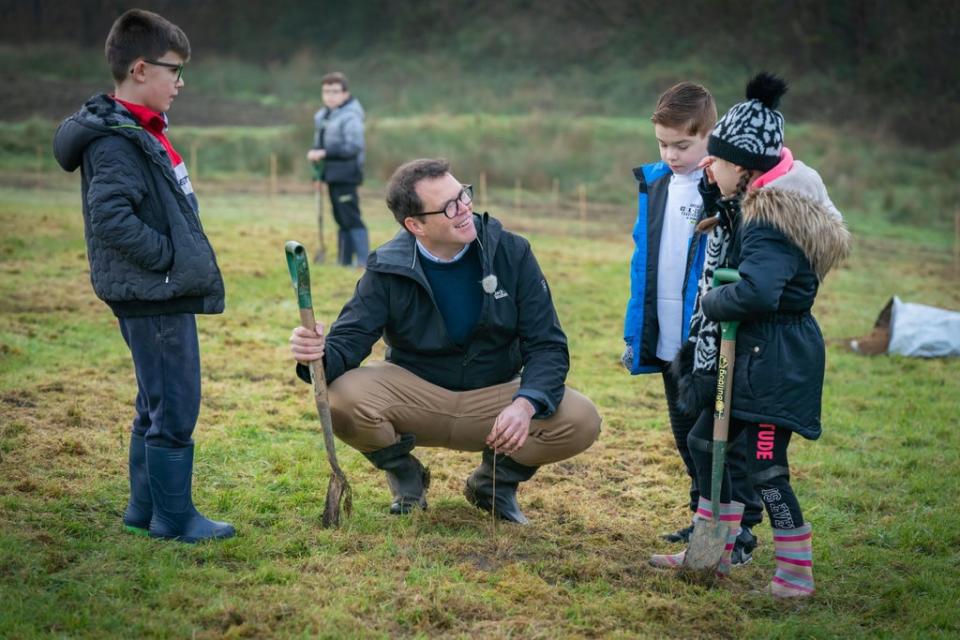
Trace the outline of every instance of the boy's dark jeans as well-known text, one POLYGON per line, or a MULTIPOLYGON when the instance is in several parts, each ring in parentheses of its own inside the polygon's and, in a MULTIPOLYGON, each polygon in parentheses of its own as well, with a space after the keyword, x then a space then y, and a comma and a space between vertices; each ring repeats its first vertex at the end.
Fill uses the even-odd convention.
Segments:
MULTIPOLYGON (((742 522, 743 526, 754 527, 762 521, 763 507, 758 494, 749 479, 746 455, 745 437, 731 438, 727 451, 727 465, 732 481, 733 499, 744 504, 745 508, 742 522)), ((687 442, 688 435, 698 419, 685 416, 678 408, 678 391, 676 382, 664 371, 663 380, 669 417, 676 445, 690 478, 690 512, 696 511, 700 495, 695 464, 687 442)), ((712 431, 708 438, 712 440, 712 431)), ((669 363, 664 363, 665 369, 669 363)))
POLYGON ((130 318, 119 318, 120 330, 132 354, 138 387, 135 405, 136 413, 133 423, 133 432, 144 437, 146 446, 177 448, 189 446, 199 413, 201 394, 199 348, 195 317, 192 313, 130 318))
POLYGON ((362 239, 350 232, 357 230, 367 231, 360 213, 357 185, 352 183, 328 183, 329 194, 334 218, 339 228, 338 237, 338 250, 339 264, 349 267, 352 263, 355 254, 358 264, 363 266, 366 262, 368 247, 357 241, 362 239))
POLYGON ((362 220, 359 206, 358 185, 351 183, 328 183, 329 194, 335 220, 340 229, 366 228, 362 220))

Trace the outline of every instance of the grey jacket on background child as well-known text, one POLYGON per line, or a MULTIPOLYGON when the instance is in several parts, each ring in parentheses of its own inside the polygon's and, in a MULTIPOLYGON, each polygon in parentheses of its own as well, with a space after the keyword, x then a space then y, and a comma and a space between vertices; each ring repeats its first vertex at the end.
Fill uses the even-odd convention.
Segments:
POLYGON ((364 122, 365 112, 357 98, 352 97, 332 111, 325 106, 314 115, 315 132, 313 144, 314 149, 324 149, 326 154, 320 179, 327 183, 341 183, 360 184, 363 180, 363 169, 365 158, 364 122))

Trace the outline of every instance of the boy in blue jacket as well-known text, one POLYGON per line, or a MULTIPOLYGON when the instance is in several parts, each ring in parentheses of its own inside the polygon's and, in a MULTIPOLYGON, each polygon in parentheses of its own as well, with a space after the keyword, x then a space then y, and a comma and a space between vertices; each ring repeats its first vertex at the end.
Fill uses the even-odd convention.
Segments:
MULTIPOLYGON (((633 170, 639 186, 638 214, 633 231, 635 249, 631 262, 631 296, 627 306, 624 328, 625 350, 622 363, 633 374, 662 373, 670 421, 677 447, 690 477, 690 510, 695 514, 699 498, 694 463, 687 445, 687 436, 696 420, 697 412, 687 415, 680 400, 676 381, 668 366, 674 359, 687 336, 706 250, 706 235, 694 232, 698 222, 713 213, 719 193, 715 185, 704 180, 701 163, 707 155, 707 140, 718 115, 714 100, 707 89, 696 83, 682 82, 663 92, 651 117, 662 160, 633 170)), ((742 532, 734 554, 734 565, 749 562, 756 542, 749 527, 759 523, 762 517, 761 504, 745 479, 741 447, 735 444, 729 454, 738 500, 747 505, 742 532)), ((671 542, 688 542, 693 524, 662 537, 671 542)))
POLYGON ((181 73, 190 55, 190 43, 182 30, 159 15, 133 8, 116 19, 106 39, 105 54, 115 82, 113 95, 96 95, 58 127, 54 142, 54 155, 66 171, 81 169, 82 207, 91 278, 95 292, 117 316, 121 333, 131 352, 138 386, 129 452, 130 499, 122 520, 127 531, 189 542, 234 536, 232 525, 207 519, 195 509, 192 501, 193 433, 201 402, 199 346, 194 313, 221 313, 224 308, 224 286, 214 253, 200 223, 198 204, 184 163, 166 136, 168 110, 184 84, 181 73))

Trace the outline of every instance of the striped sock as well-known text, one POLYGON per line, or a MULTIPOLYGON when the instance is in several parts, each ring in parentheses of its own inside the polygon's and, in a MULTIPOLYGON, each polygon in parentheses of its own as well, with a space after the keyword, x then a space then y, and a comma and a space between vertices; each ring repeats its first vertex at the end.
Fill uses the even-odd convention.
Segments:
POLYGON ((773 529, 776 567, 775 574, 769 585, 770 592, 776 597, 808 597, 814 593, 814 582, 812 568, 812 526, 808 523, 796 529, 773 529))
POLYGON ((731 559, 732 553, 737 537, 740 533, 741 529, 740 525, 745 507, 743 503, 732 501, 731 503, 720 503, 720 520, 730 527, 725 548, 719 564, 716 570, 717 575, 722 577, 729 574, 731 567, 731 559))

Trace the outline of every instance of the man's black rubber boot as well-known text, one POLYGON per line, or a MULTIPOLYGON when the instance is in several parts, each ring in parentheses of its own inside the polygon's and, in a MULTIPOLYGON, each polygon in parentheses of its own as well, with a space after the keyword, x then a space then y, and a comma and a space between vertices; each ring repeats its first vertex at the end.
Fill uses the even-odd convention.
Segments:
POLYGON ((229 538, 235 536, 235 529, 231 524, 209 520, 197 511, 192 501, 192 477, 194 448, 192 444, 183 448, 145 447, 151 495, 153 502, 153 516, 150 522, 149 533, 151 537, 175 539, 189 544, 205 540, 229 538))
POLYGON ((122 519, 125 530, 134 534, 147 536, 153 511, 153 506, 147 472, 145 444, 144 436, 131 433, 128 462, 130 493, 130 498, 122 519))
POLYGON ((494 452, 489 449, 484 449, 480 466, 467 478, 463 494, 470 503, 485 511, 495 511, 496 516, 503 520, 519 524, 529 524, 528 520, 520 509, 516 499, 516 492, 519 483, 528 480, 534 475, 538 468, 524 465, 503 454, 496 454, 496 482, 494 487, 494 452))
POLYGON ((364 455, 375 467, 384 471, 393 497, 390 513, 394 515, 406 514, 416 508, 427 509, 426 492, 430 483, 430 472, 417 458, 410 454, 414 447, 416 439, 414 433, 401 434, 400 442, 364 455))
POLYGON ((694 528, 693 523, 687 527, 683 528, 671 533, 664 534, 660 537, 666 541, 672 543, 681 543, 688 544, 694 528))

